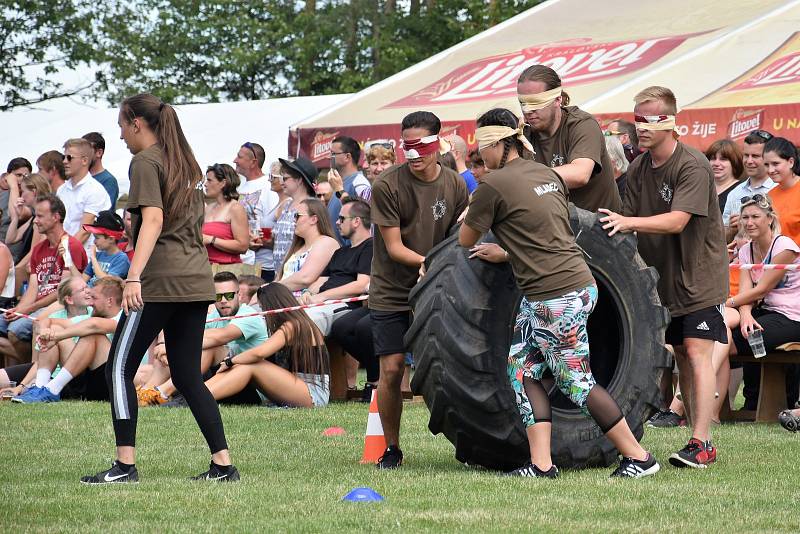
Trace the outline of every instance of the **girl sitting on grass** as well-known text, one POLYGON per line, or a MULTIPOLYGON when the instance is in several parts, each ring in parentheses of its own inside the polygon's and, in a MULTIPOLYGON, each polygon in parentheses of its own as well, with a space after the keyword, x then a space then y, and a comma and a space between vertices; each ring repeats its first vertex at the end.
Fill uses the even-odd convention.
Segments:
MULTIPOLYGON (((270 336, 265 343, 234 356, 229 356, 223 360, 216 375, 205 383, 216 400, 229 397, 242 391, 252 382, 260 394, 276 404, 292 407, 318 407, 327 405, 329 400, 329 357, 322 333, 303 310, 295 310, 265 316, 270 336)), ((277 282, 260 287, 257 293, 258 300, 262 310, 269 310, 297 306, 297 301, 287 287, 277 282)))

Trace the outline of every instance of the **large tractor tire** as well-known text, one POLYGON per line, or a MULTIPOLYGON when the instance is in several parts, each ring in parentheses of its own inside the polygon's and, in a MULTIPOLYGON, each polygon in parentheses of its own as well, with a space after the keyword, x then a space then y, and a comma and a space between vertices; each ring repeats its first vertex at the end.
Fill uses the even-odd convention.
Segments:
MULTIPOLYGON (((494 264, 469 257, 454 235, 433 249, 426 258, 427 274, 409 296, 415 317, 406 339, 417 365, 411 385, 414 392, 423 396, 430 412, 429 430, 434 434, 443 433, 454 446, 457 461, 505 471, 520 466, 530 458, 527 438, 506 372, 507 357, 520 298, 509 263, 494 264)), ((657 272, 645 265, 637 252, 635 236, 628 234, 608 237, 595 214, 570 206, 570 224, 600 289, 598 303, 588 322, 592 369, 598 383, 606 387, 621 408, 636 438, 641 439, 644 423, 659 405, 659 380, 671 367, 671 357, 664 347, 664 335, 669 313, 660 303, 656 290, 657 272)), ((553 415, 552 453, 555 464, 565 468, 609 465, 617 460, 617 452, 592 419, 586 416, 566 397, 553 386, 549 387, 553 415)))

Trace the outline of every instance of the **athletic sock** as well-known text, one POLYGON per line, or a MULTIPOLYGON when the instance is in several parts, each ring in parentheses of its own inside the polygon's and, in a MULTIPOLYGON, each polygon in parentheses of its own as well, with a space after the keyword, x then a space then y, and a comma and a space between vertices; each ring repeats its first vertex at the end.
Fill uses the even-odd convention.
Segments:
POLYGON ((46 385, 47 389, 51 391, 54 395, 59 395, 63 389, 73 378, 73 377, 69 371, 62 367, 57 375, 46 385))
POLYGON ((126 473, 128 472, 133 468, 135 464, 127 464, 120 462, 122 461, 117 460, 117 465, 122 471, 126 473))
POLYGON ((217 464, 216 463, 212 461, 212 463, 216 469, 220 471, 222 473, 226 474, 231 471, 233 467, 232 465, 228 465, 224 466, 217 464))
POLYGON ((52 372, 49 370, 41 368, 37 370, 36 377, 35 385, 38 387, 44 387, 50 381, 52 372))

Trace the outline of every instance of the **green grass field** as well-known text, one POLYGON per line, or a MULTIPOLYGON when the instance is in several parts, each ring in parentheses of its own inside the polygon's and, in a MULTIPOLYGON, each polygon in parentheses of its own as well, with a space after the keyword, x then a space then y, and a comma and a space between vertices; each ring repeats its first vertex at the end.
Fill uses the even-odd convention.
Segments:
POLYGON ((378 472, 373 466, 360 464, 368 406, 338 403, 320 411, 232 407, 222 407, 228 439, 243 481, 237 485, 190 482, 185 478, 207 469, 208 452, 188 409, 150 408, 140 411, 138 467, 142 482, 137 485, 90 487, 78 484, 78 476, 105 469, 113 458, 113 440, 108 404, 65 402, 55 405, 23 406, 0 402, 0 531, 71 532, 181 532, 442 531, 548 531, 705 532, 800 531, 800 516, 794 508, 800 473, 800 438, 774 425, 728 425, 715 429, 715 442, 719 448, 719 462, 708 470, 675 470, 665 459, 689 437, 685 429, 649 430, 643 442, 663 464, 659 475, 643 480, 609 480, 610 468, 563 472, 558 481, 502 478, 495 473, 464 467, 455 460, 450 442, 427 431, 427 409, 421 402, 405 405, 402 441, 407 463, 397 472, 378 472), (351 503, 340 500, 352 487, 370 486, 386 497, 383 503, 351 503), (323 437, 324 428, 341 425, 347 434, 336 437, 323 437))

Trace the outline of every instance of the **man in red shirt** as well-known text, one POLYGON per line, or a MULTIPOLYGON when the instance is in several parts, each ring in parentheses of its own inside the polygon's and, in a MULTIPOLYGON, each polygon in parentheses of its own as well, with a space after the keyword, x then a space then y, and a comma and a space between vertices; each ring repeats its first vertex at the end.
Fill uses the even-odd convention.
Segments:
POLYGON ((4 313, 0 318, 0 335, 8 339, 0 339, 0 350, 6 357, 8 366, 10 359, 23 363, 31 360, 32 320, 15 313, 37 316, 46 308, 57 300, 57 289, 61 279, 69 277, 72 267, 77 272, 81 272, 87 267, 87 256, 81 242, 67 234, 63 227, 66 210, 64 204, 56 195, 48 194, 37 199, 34 222, 37 230, 46 237, 31 250, 29 269, 30 275, 28 287, 17 306, 4 313), (62 243, 67 243, 68 254, 62 243))

